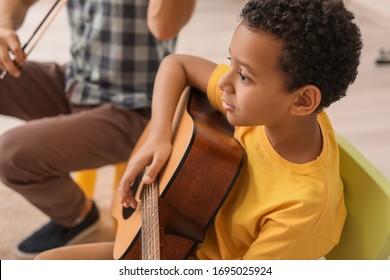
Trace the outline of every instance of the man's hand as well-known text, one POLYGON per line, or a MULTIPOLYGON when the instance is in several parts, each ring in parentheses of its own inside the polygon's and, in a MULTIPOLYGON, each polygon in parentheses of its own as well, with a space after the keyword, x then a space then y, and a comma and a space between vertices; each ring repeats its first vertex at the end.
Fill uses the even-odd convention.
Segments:
POLYGON ((26 58, 25 54, 22 49, 19 39, 15 31, 8 29, 0 28, 0 69, 6 71, 15 77, 20 77, 20 68, 24 63, 26 58))

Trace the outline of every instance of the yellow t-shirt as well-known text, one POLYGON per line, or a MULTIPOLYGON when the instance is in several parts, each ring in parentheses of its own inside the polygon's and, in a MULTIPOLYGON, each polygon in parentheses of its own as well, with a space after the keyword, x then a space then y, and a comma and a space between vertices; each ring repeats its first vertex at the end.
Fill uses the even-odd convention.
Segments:
MULTIPOLYGON (((268 139, 263 126, 251 127, 235 127, 235 136, 246 152, 241 171, 237 180, 231 192, 215 218, 214 222, 207 231, 205 240, 196 249, 193 257, 199 259, 317 259, 325 255, 338 243, 346 216, 346 209, 344 204, 343 187, 339 172, 339 159, 338 148, 333 129, 325 112, 318 114, 318 121, 321 128, 323 139, 323 148, 321 154, 316 160, 303 164, 291 163, 280 156, 274 149, 268 139)), ((221 91, 217 85, 218 80, 230 69, 227 65, 221 65, 213 72, 208 85, 208 96, 211 104, 222 111, 221 102, 221 91)))

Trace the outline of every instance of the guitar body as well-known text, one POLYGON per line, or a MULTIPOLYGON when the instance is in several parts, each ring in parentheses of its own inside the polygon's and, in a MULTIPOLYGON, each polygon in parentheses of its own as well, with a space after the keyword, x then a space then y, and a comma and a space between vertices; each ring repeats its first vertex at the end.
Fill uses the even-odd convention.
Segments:
MULTIPOLYGON (((198 92, 194 89, 187 89, 181 98, 176 112, 173 126, 174 130, 172 155, 159 175, 159 191, 161 200, 170 208, 188 220, 198 225, 205 233, 227 196, 234 183, 240 169, 243 152, 238 142, 233 139, 233 128, 222 114, 216 111, 209 103, 205 94, 198 92)), ((123 207, 119 201, 119 195, 115 194, 111 212, 118 224, 114 248, 114 259, 141 259, 141 236, 140 232, 142 223, 141 219, 140 206, 135 210, 123 207)), ((165 259, 183 259, 187 258, 197 243, 196 241, 173 234, 164 234, 164 253, 165 259)), ((149 124, 139 140, 133 152, 134 153, 145 141, 149 132, 149 124)), ((132 191, 137 194, 140 190, 139 182, 134 182, 132 191)), ((186 231, 190 228, 184 228, 178 231, 186 231)), ((168 220, 172 221, 168 214, 168 220)))

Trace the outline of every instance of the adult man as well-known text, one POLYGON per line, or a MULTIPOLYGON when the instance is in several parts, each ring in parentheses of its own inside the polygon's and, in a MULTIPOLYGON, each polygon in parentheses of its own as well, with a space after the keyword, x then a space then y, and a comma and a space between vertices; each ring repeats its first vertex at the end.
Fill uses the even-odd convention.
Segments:
POLYGON ((52 63, 41 63, 27 62, 15 31, 22 23, 28 9, 37 0, 3 0, 0 6, 0 69, 5 70, 9 73, 0 83, 0 114, 12 116, 28 121, 24 125, 14 128, 0 137, 0 177, 5 184, 21 194, 50 218, 50 222, 19 244, 17 252, 20 257, 30 258, 45 250, 66 245, 92 230, 100 215, 94 203, 87 199, 69 175, 71 171, 98 167, 127 160, 129 154, 150 116, 151 95, 156 71, 161 60, 165 55, 174 52, 175 38, 179 31, 189 20, 193 11, 195 0, 131 0, 113 1, 91 0, 69 0, 67 4, 72 37, 71 60, 65 67, 52 63), (11 59, 9 52, 13 55, 15 62, 11 59))

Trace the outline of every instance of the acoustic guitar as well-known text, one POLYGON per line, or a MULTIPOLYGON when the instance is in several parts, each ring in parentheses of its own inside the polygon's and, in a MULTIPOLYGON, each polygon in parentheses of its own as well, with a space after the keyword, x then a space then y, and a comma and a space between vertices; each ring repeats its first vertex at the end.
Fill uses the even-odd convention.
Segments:
MULTIPOLYGON (((132 190, 139 203, 137 209, 125 208, 119 203, 119 194, 115 195, 111 210, 112 215, 117 221, 117 230, 113 255, 114 259, 186 259, 195 247, 197 243, 202 241, 205 233, 230 191, 240 170, 243 151, 240 145, 233 137, 233 128, 227 121, 225 116, 215 110, 208 101, 206 95, 193 88, 187 88, 183 93, 176 111, 173 124, 173 146, 171 156, 161 172, 156 183, 145 185, 140 184, 142 173, 132 186, 132 190)), ((144 143, 148 135, 150 127, 148 124, 135 147, 133 153, 144 143)))

